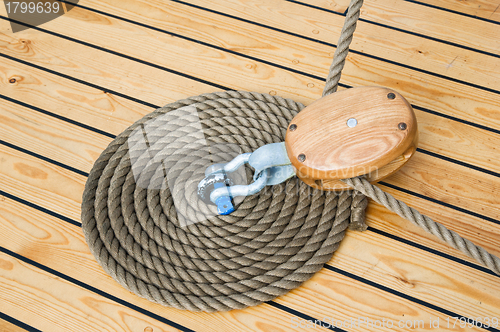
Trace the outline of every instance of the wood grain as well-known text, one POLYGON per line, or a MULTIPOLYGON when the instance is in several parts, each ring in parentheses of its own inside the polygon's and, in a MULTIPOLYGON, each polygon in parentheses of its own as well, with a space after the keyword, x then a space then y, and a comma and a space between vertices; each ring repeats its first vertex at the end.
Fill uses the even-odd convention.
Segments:
POLYGON ((449 204, 475 212, 500 221, 500 178, 478 171, 451 163, 446 163, 439 159, 418 152, 401 170, 397 172, 391 177, 385 180, 385 182, 413 191, 449 204))
MULTIPOLYGON (((405 1, 373 0, 364 1, 360 17, 366 20, 425 36, 438 39, 457 44, 461 46, 469 47, 494 54, 500 55, 500 40, 498 37, 498 25, 468 17, 432 8, 415 3, 405 1)), ((323 0, 303 0, 301 2, 329 10, 330 6, 323 0)), ((440 6, 435 1, 431 5, 440 6)))
MULTIPOLYGON (((498 95, 475 89, 428 75, 369 58, 355 56, 350 58, 343 75, 346 83, 355 85, 372 84, 386 86, 402 92, 409 101, 414 103, 417 96, 420 101, 420 106, 427 107, 472 121, 499 128, 496 112, 499 104, 489 100, 499 98, 498 95), (360 64, 361 72, 356 71, 352 66, 360 64), (354 79, 350 76, 354 73, 354 79)), ((305 68, 302 62, 317 68, 320 77, 324 77, 334 51, 330 48, 295 37, 260 28, 239 21, 212 19, 217 21, 217 30, 206 24, 208 18, 204 17, 202 26, 196 21, 195 27, 188 26, 188 38, 196 32, 196 38, 201 39, 215 40, 229 48, 255 55, 272 51, 268 59, 273 61, 279 53, 281 58, 285 55, 285 65, 295 69, 305 68), (284 45, 298 45, 286 52, 280 46, 280 40, 284 45), (223 24, 229 24, 231 28, 228 32, 223 24), (242 46, 246 44, 255 46, 250 48, 242 46), (323 56, 317 57, 318 51, 323 56), (299 63, 293 66, 294 61, 299 63)), ((188 49, 178 51, 188 61, 192 53, 201 54, 213 54, 201 60, 197 58, 192 58, 187 73, 222 84, 231 84, 233 88, 275 93, 286 97, 290 97, 307 104, 319 96, 321 90, 316 88, 321 82, 294 75, 284 75, 254 61, 232 61, 233 57, 225 53, 216 54, 198 45, 188 44, 188 49), (196 67, 201 63, 211 63, 214 58, 223 59, 224 69, 218 70, 217 62, 209 66, 196 67), (244 73, 244 78, 234 76, 235 69, 244 73), (282 84, 294 81, 294 88, 282 84)), ((166 63, 168 67, 181 71, 185 68, 175 61, 167 58, 161 62, 166 63)), ((148 23, 157 23, 152 19, 145 20, 149 11, 134 15, 139 21, 144 20, 148 23)), ((197 18, 195 9, 190 10, 186 25, 197 18)), ((172 45, 169 41, 158 40, 154 45, 172 45)), ((148 59, 151 54, 157 59, 158 48, 144 56, 148 59)), ((71 28, 64 27, 59 30, 65 33, 70 32, 71 28)), ((161 47, 161 54, 172 51, 161 47)), ((99 21, 100 16, 92 16, 94 22, 99 21)), ((169 16, 176 14, 167 7, 169 16)), ((111 12, 116 11, 114 3, 110 7, 111 12)), ((110 44, 95 42, 108 48, 110 44)), ((291 25, 292 21, 283 19, 283 22, 291 25)), ((133 4, 126 8, 138 9, 133 4)), ((138 44, 134 48, 143 49, 138 44)), ((420 63, 420 59, 414 59, 416 63, 420 63)), ((472 72, 470 77, 477 77, 472 72)), ((176 39, 175 43, 183 43, 176 39)), ((96 40, 102 40, 95 35, 96 40)), ((159 12, 165 9, 160 7, 159 12)), ((78 32, 73 35, 77 38, 78 32)), ((141 3, 139 7, 147 4, 141 3)))
POLYGON ((7 321, 3 320, 0 319, 0 332, 25 332, 26 330, 22 328, 7 321))
POLYGON ((319 7, 325 9, 339 13, 343 13, 348 9, 350 1, 340 0, 315 0, 314 2, 304 1, 300 1, 300 3, 304 3, 319 7))
POLYGON ((65 122, 2 99, 0 99, 0 140, 14 144, 19 147, 23 147, 32 152, 52 159, 67 165, 71 164, 73 168, 85 172, 89 172, 93 163, 112 140, 112 138, 102 135, 96 135, 95 133, 76 125, 65 122), (44 142, 44 144, 39 144, 39 142, 44 142))
MULTIPOLYGON (((362 233, 351 232, 330 263, 337 267, 427 301, 437 300, 440 304, 446 304, 447 308, 466 315, 497 314, 500 301, 495 300, 500 294, 498 287, 492 289, 488 296, 491 301, 485 300, 484 304, 477 306, 477 296, 482 298, 487 286, 498 278, 468 270, 455 274, 446 273, 447 269, 458 269, 457 264, 426 253, 416 253, 413 266, 407 255, 407 247, 391 240, 383 239, 368 232, 362 233), (427 278, 429 274, 439 274, 440 278, 430 282, 427 278), (464 283, 468 285, 464 292, 459 292, 464 283), (365 247, 365 240, 369 243, 365 250, 358 247, 365 247), (473 308, 468 308, 467 303, 474 303, 473 308), (477 281, 469 286, 471 278, 477 281)), ((126 293, 102 271, 87 251, 79 228, 35 210, 19 208, 18 203, 6 199, 2 204, 2 210, 9 213, 9 219, 17 222, 0 222, 3 232, 8 235, 6 246, 16 248, 15 239, 30 238, 30 249, 22 251, 25 256, 78 279, 83 275, 91 275, 94 286, 103 287, 112 294, 126 293), (33 228, 30 224, 31 215, 44 222, 36 224, 39 236, 31 235, 33 228), (84 254, 73 252, 85 248, 84 254), (82 257, 77 261, 71 258, 76 256, 82 257), (64 243, 54 245, 63 239, 64 243), (39 252, 48 252, 41 256, 39 252)), ((412 319, 431 316, 445 318, 442 314, 393 295, 376 289, 365 284, 334 272, 324 269, 301 287, 278 299, 278 302, 317 318, 330 317, 345 320, 351 317, 384 317, 396 320, 404 314, 412 319)), ((123 298, 127 299, 134 295, 129 294, 123 298)), ((189 315, 201 315, 180 311, 189 315)), ((363 327, 352 330, 363 331, 363 327)), ((148 308, 158 306, 151 304, 148 308)))
MULTIPOLYGON (((434 85, 428 79, 413 81, 412 76, 389 64, 378 63, 384 67, 371 67, 364 63, 359 63, 356 68, 344 71, 343 78, 354 79, 357 86, 373 82, 388 86, 393 85, 398 91, 407 90, 402 94, 412 102, 418 101, 421 105, 435 109, 447 114, 489 125, 495 125, 495 119, 500 111, 500 100, 498 96, 453 83, 434 85), (364 72, 365 77, 357 78, 349 75, 358 69, 364 72), (406 88, 400 90, 399 85, 406 88), (395 81, 388 78, 394 77, 395 81)), ((494 158, 498 153, 498 135, 416 110, 421 132, 419 147, 489 169, 494 169, 500 167, 500 158, 494 158), (470 155, 467 146, 474 146, 475 156, 470 155), (481 140, 476 144, 476 138, 481 140)), ((94 91, 94 94, 102 93, 104 100, 97 100, 103 104, 106 111, 101 115, 97 107, 92 106, 94 97, 80 109, 72 94, 67 94, 73 98, 63 98, 51 92, 42 90, 40 94, 30 95, 30 100, 37 100, 36 105, 42 108, 50 108, 51 102, 58 106, 53 111, 65 116, 71 115, 75 119, 116 134, 126 127, 121 117, 138 119, 140 115, 148 112, 148 108, 132 103, 117 96, 94 91), (120 118, 110 121, 110 109, 112 114, 120 118), (92 107, 93 112, 88 112, 89 107, 92 107), (106 106, 109 102, 110 108, 106 106)), ((21 46, 21 50, 13 52, 7 48, 3 49, 13 55, 67 74, 72 73, 67 67, 56 65, 80 57, 84 65, 91 58, 99 58, 102 52, 90 49, 81 50, 73 43, 62 40, 56 41, 43 34, 37 34, 43 40, 30 47, 31 56, 26 57, 25 47, 21 46), (53 48, 61 51, 56 55, 60 60, 54 63, 47 63, 44 59, 53 55, 53 48), (86 54, 89 58, 82 58, 82 54, 86 54)), ((44 80, 42 72, 4 59, 6 66, 23 76, 37 74, 34 78, 29 77, 25 80, 44 80)), ((1 90, 16 99, 23 100, 27 94, 23 81, 13 86, 2 80, 1 90)), ((108 78, 113 76, 112 72, 107 72, 107 64, 100 63, 99 71, 103 72, 102 79, 90 81, 97 84, 117 84, 108 78)), ((175 98, 168 89, 161 94, 156 94, 153 103, 165 98, 175 98)), ((191 84, 186 84, 186 95, 199 93, 190 90, 195 81, 191 84)), ((156 88, 157 82, 150 80, 147 87, 153 92, 156 88)), ((152 77, 162 81, 163 72, 156 70, 156 75, 152 77)), ((61 83, 59 78, 53 78, 49 75, 50 84, 61 83)), ((73 72, 79 79, 90 79, 94 78, 73 72)), ((247 72, 235 72, 243 81, 247 72)), ((283 93, 286 97, 299 98, 287 91, 283 93)), ((130 89, 126 92, 136 96, 139 91, 130 89)), ((85 91, 85 87, 74 84, 75 89, 85 91)), ((311 93, 306 102, 318 97, 311 93)), ((22 38, 13 43, 16 45, 23 45, 22 38)), ((41 87, 45 85, 33 85, 29 88, 41 87)), ((259 90, 249 83, 250 89, 259 90)), ((118 58, 110 62, 121 62, 118 58)), ((60 84, 56 84, 57 89, 62 88, 60 84)), ((234 78, 227 77, 228 82, 234 78)), ((297 80, 295 84, 303 84, 297 80)), ((141 71, 148 69, 140 67, 141 71)), ((279 85, 274 88, 280 90, 279 85)), ((13 75, 7 75, 5 79, 13 75)))
MULTIPOLYGON (((498 84, 495 78, 498 74, 497 67, 500 59, 464 49, 460 49, 431 40, 427 40, 413 35, 360 21, 357 25, 355 37, 349 49, 417 68, 424 68, 428 71, 494 89, 498 89, 498 84)), ((187 2, 256 22, 302 35, 311 38, 331 43, 337 42, 345 17, 288 2, 257 0, 248 1, 240 0, 224 1, 220 0, 207 3, 200 0, 191 0, 187 2)))
POLYGON ((86 179, 86 177, 75 173, 71 171, 9 148, 4 145, 0 145, 0 188, 9 193, 32 202, 39 202, 41 206, 55 212, 74 220, 80 220, 80 211, 81 197, 86 179))
POLYGON ((6 254, 0 253, 0 298, 2 302, 2 311, 19 320, 27 322, 32 326, 43 331, 133 331, 143 331, 148 328, 153 331, 180 331, 168 325, 154 320, 140 313, 111 301, 48 273, 16 259, 6 254))
MULTIPOLYGON (((138 2, 124 1, 117 4, 104 1, 93 1, 92 7, 149 25, 151 25, 189 37, 262 59, 268 60, 289 68, 325 77, 333 55, 333 50, 327 46, 236 20, 224 19, 219 15, 171 2, 138 2), (168 14, 173 23, 159 18, 160 13, 168 14), (217 22, 216 28, 207 22, 217 22)), ((353 86, 368 85, 385 86, 400 91, 410 102, 491 127, 500 128, 498 116, 499 102, 480 105, 491 98, 498 99, 498 95, 485 92, 408 69, 389 63, 351 53, 347 59, 347 67, 343 70, 342 82, 353 86)), ((216 2, 209 2, 214 9, 236 15, 241 13, 242 17, 279 28, 292 31, 307 37, 327 42, 335 42, 338 37, 328 38, 336 32, 331 30, 326 36, 310 32, 317 27, 309 25, 310 19, 305 19, 307 24, 289 17, 280 12, 273 15, 265 5, 262 10, 256 5, 249 5, 248 1, 238 6, 225 7, 226 3, 220 5, 216 2)), ((312 79, 308 81, 298 80, 296 85, 306 84, 310 86, 308 98, 304 101, 302 91, 295 90, 292 95, 288 89, 281 89, 281 82, 269 90, 261 88, 266 85, 255 86, 246 76, 260 73, 265 64, 251 62, 243 68, 235 65, 230 66, 233 71, 239 68, 244 75, 247 90, 276 93, 308 104, 318 98, 315 86, 323 87, 323 82, 312 79), (253 68, 257 70, 247 71, 253 68)), ((294 15, 309 14, 313 17, 319 17, 328 22, 331 13, 318 14, 318 10, 281 2, 278 7, 293 10, 294 15)), ((419 64, 426 55, 413 47, 421 44, 417 42, 410 49, 417 53, 407 55, 413 64, 419 64)), ((453 53, 455 49, 441 43, 439 47, 453 53)), ((225 78, 225 82, 234 82, 234 78, 230 76, 225 78)), ((385 28, 379 35, 385 36, 387 32, 385 28)), ((471 58, 476 59, 476 53, 471 54, 471 58)), ((196 3, 204 7, 206 3, 196 3)), ((363 47, 361 52, 368 52, 363 47)), ((289 76, 281 79, 290 80, 289 76)), ((218 78, 220 74, 211 79, 218 78)))
POLYGON ((369 181, 376 181, 391 174, 404 165, 415 151, 418 138, 416 118, 409 103, 396 91, 380 87, 359 87, 338 92, 322 98, 308 106, 293 118, 287 130, 285 143, 288 156, 296 170, 297 175, 301 180, 309 179, 308 184, 327 190, 334 189, 348 189, 348 186, 337 187, 327 186, 325 180, 337 180, 370 174, 369 181), (405 154, 407 158, 401 158, 403 163, 392 163, 405 154), (382 168, 390 166, 389 170, 384 172, 382 168), (323 181, 319 186, 316 180, 323 181), (349 125, 349 121, 356 122, 349 125))
MULTIPOLYGON (((489 252, 500 257, 500 248, 498 244, 500 241, 500 224, 492 222, 467 214, 462 213, 449 207, 434 204, 410 194, 406 194, 392 188, 377 184, 384 190, 435 220, 460 234, 464 237, 482 246, 489 252)), ((405 241, 413 242, 417 246, 421 245, 429 249, 470 262, 477 265, 476 261, 470 258, 445 244, 419 227, 405 220, 393 213, 389 212, 386 208, 375 203, 371 202, 368 207, 367 214, 367 222, 374 232, 380 231, 390 235, 396 236, 405 241)))
POLYGON ((435 6, 456 11, 462 13, 498 22, 500 22, 500 16, 499 3, 495 0, 484 0, 464 1, 460 1, 432 0, 421 0, 420 2, 429 4, 435 6))

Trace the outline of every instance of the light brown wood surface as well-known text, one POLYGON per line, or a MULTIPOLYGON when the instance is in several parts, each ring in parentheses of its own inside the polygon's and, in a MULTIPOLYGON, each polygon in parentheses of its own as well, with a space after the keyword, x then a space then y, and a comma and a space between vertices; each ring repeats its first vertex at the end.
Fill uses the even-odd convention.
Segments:
POLYGON ((25 329, 18 326, 14 324, 4 320, 0 320, 0 332, 22 332, 26 331, 25 329))
MULTIPOLYGON (((362 53, 396 62, 400 64, 424 70, 428 72, 445 76, 486 87, 493 88, 497 86, 497 64, 500 59, 483 54, 464 49, 458 49, 451 46, 447 47, 436 41, 424 39, 413 35, 363 22, 358 22, 356 30, 356 36, 351 45, 351 50, 362 53)), ((202 0, 191 0, 187 2, 237 16, 255 22, 271 26, 324 42, 335 44, 342 28, 344 17, 287 2, 258 0, 247 1, 241 0, 223 1, 219 0, 204 4, 202 0), (280 4, 273 7, 273 3, 280 4)), ((325 74, 328 70, 328 65, 321 65, 325 74)))
POLYGON ((65 281, 49 273, 42 271, 31 265, 17 260, 9 255, 1 253, 0 258, 0 296, 2 303, 2 310, 16 316, 21 320, 29 323, 35 319, 38 323, 38 329, 46 331, 143 331, 149 329, 156 331, 179 331, 166 324, 161 324, 132 310, 83 289, 69 282, 65 281), (109 315, 102 315, 105 311, 109 315))
POLYGON ((288 127, 285 140, 286 151, 298 178, 315 188, 329 190, 346 190, 350 188, 340 181, 336 180, 365 175, 370 182, 377 182, 389 176, 403 166, 416 151, 418 138, 417 120, 410 104, 396 91, 381 87, 357 87, 332 94, 317 100, 308 106, 292 119, 288 127))
MULTIPOLYGON (((446 290, 450 283, 459 286, 467 282, 470 271, 464 271, 465 275, 458 273, 450 275, 445 272, 451 269, 458 269, 458 264, 442 259, 437 259, 424 253, 422 257, 414 256, 410 257, 404 252, 409 248, 394 241, 387 241, 367 232, 361 233, 350 232, 348 239, 354 241, 351 246, 344 241, 340 250, 331 261, 335 266, 364 277, 374 274, 378 283, 382 283, 411 295, 415 295, 424 300, 444 301, 440 294, 444 292, 453 298, 459 295, 453 306, 447 303, 447 309, 462 310, 468 307, 466 303, 475 304, 477 293, 488 285, 487 290, 492 297, 491 301, 485 301, 481 308, 492 305, 491 312, 495 312, 497 304, 495 291, 489 287, 489 283, 495 284, 496 277, 488 276, 476 280, 477 284, 469 290, 474 292, 468 297, 464 294, 446 290), (424 273, 436 274, 439 270, 445 280, 432 279, 437 283, 433 292, 430 288, 424 273), (365 239, 360 243, 371 243, 378 248, 366 247, 366 251, 352 250, 360 245, 357 235, 365 239), (418 271, 411 269, 412 264, 419 265, 418 271), (401 262, 406 262, 406 268, 402 270, 401 262), (396 264, 395 257, 399 257, 402 261, 396 264), (394 271, 390 272, 386 270, 390 265, 394 271), (412 271, 418 275, 411 276, 412 271), (360 259, 353 260, 357 255, 360 259), (418 277, 423 273, 423 278, 418 277)), ((15 239, 28 237, 32 238, 32 249, 22 251, 27 258, 36 257, 41 263, 86 283, 85 276, 91 275, 93 285, 112 294, 129 299, 135 297, 122 288, 101 270, 87 249, 81 231, 77 227, 32 209, 19 209, 20 204, 6 199, 2 203, 4 213, 14 222, 2 222, 2 232, 8 236, 5 244, 8 249, 15 250, 19 245, 15 239), (39 221, 36 226, 38 232, 34 234, 30 216, 36 216, 39 221), (37 252, 47 252, 44 257, 37 257, 37 252)), ((396 302, 400 308, 400 313, 408 315, 406 311, 411 304, 401 299, 365 286, 357 281, 325 270, 326 275, 319 275, 298 289, 277 301, 310 314, 327 313, 337 317, 350 318, 355 312, 352 308, 364 307, 372 308, 360 314, 365 315, 379 315, 393 319, 398 318, 398 311, 390 304, 396 302), (373 307, 373 300, 381 296, 387 308, 373 307), (318 297, 328 305, 327 309, 316 303, 318 297), (341 306, 347 313, 339 315, 336 309, 341 306)), ((437 314, 422 307, 418 309, 412 306, 412 319, 437 314)), ((258 307, 270 314, 271 309, 263 305, 258 307)), ((194 314, 200 318, 214 315, 194 314)), ((175 315, 179 320, 183 320, 180 315, 175 315)), ((162 307, 158 305, 150 305, 154 308, 162 307)), ((190 315, 184 311, 177 311, 183 314, 190 315)), ((247 309, 242 311, 250 314, 247 309)))
POLYGON ((500 16, 499 3, 494 0, 485 0, 463 1, 454 2, 454 1, 439 0, 433 1, 428 0, 424 0, 421 2, 436 6, 437 6, 476 17, 487 19, 493 21, 500 22, 500 16))
MULTIPOLYGON (((371 0, 366 0, 363 4, 361 16, 368 24, 381 24, 396 29, 402 29, 418 35, 422 38, 434 38, 452 43, 457 47, 467 47, 486 52, 497 54, 500 46, 500 40, 498 36, 498 25, 493 24, 470 17, 453 14, 417 3, 405 1, 371 0)), ((485 13, 491 9, 490 16, 499 4, 495 1, 485 2, 476 1, 426 1, 431 5, 445 8, 455 6, 465 8, 473 3, 485 13)), ((324 0, 304 0, 300 2, 328 10, 332 7, 324 0)), ((458 51, 456 56, 461 57, 458 51)))
MULTIPOLYGON (((472 317, 500 317, 500 292, 498 278, 475 267, 473 260, 442 243, 424 231, 371 202, 367 211, 368 232, 349 232, 338 251, 324 269, 303 286, 269 304, 226 313, 208 314, 180 311, 151 303, 123 289, 102 270, 88 250, 79 224, 81 196, 86 177, 98 155, 117 134, 156 107, 185 97, 226 88, 265 92, 291 98, 307 105, 319 98, 333 53, 335 44, 344 19, 339 15, 288 1, 170 1, 85 1, 66 15, 41 26, 44 31, 29 29, 13 35, 6 20, 0 20, 0 169, 0 233, 0 246, 26 260, 2 252, 0 312, 41 330, 138 331, 176 331, 174 327, 154 317, 163 317, 194 331, 295 331, 294 319, 352 318, 430 320, 439 318, 442 323, 450 313, 472 317)), ((500 150, 500 64, 496 24, 413 3, 367 0, 353 42, 353 52, 348 56, 341 83, 351 86, 380 85, 399 91, 414 106, 419 128, 419 152, 399 171, 378 186, 490 251, 500 256, 500 150), (469 47, 463 48, 420 36, 415 33, 469 47)), ((496 18, 494 3, 484 0, 473 2, 436 2, 432 4, 475 15, 496 18)), ((302 2, 343 13, 349 1, 306 0, 302 2)), ((350 327, 346 331, 387 331, 416 329, 350 327)), ((5 16, 4 6, 0 6, 0 15, 5 16)), ((423 330, 436 331, 426 324, 423 330)), ((440 330, 455 330, 441 326, 440 330)))

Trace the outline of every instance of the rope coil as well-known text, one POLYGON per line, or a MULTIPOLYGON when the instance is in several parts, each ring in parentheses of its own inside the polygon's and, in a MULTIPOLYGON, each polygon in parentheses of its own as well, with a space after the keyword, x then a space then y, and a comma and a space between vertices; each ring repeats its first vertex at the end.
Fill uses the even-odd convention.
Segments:
MULTIPOLYGON (((148 164, 141 173, 154 182, 156 173, 164 167, 175 176, 184 170, 186 192, 197 192, 189 189, 203 178, 204 168, 197 164, 202 157, 189 148, 184 122, 175 123, 179 115, 168 117, 173 112, 189 105, 196 107, 206 140, 212 144, 235 143, 245 152, 250 152, 263 145, 283 141, 287 125, 304 106, 291 100, 258 93, 228 91, 193 97, 170 104, 144 117, 119 135, 100 156, 92 169, 84 191, 82 210, 83 230, 92 252, 107 273, 132 292, 160 304, 196 311, 220 311, 246 307, 268 301, 297 287, 321 269, 338 247, 352 216, 358 228, 366 206, 359 194, 353 197, 352 192, 335 193, 315 190, 295 178, 244 200, 231 215, 212 217, 204 221, 181 227, 178 216, 211 209, 202 202, 189 197, 177 197, 175 209, 173 205, 175 191, 166 186, 149 189, 138 184, 132 171, 131 153, 139 143, 129 139, 134 131, 147 123, 155 126, 148 129, 149 151, 153 156, 144 159, 148 164), (174 154, 176 158, 167 165, 155 161, 174 154)), ((210 156, 218 163, 225 158, 210 150, 210 156)))
MULTIPOLYGON (((500 260, 386 193, 361 178, 343 180, 355 191, 337 192, 321 192, 294 178, 269 190, 245 198, 231 215, 210 217, 195 223, 182 223, 182 219, 195 219, 215 209, 194 198, 197 184, 202 178, 207 155, 214 163, 228 161, 227 152, 217 148, 217 144, 232 144, 238 147, 233 153, 251 152, 266 144, 284 141, 287 125, 304 106, 292 100, 260 93, 240 91, 226 91, 192 97, 169 104, 140 119, 113 140, 94 164, 84 190, 82 204, 82 225, 86 240, 93 254, 104 270, 127 289, 151 301, 181 309, 212 312, 243 308, 271 300, 299 286, 320 270, 338 248, 347 227, 358 230, 366 230, 364 222, 368 196, 471 256, 497 273, 500 269, 500 260), (192 106, 196 111, 207 146, 202 149, 192 147, 195 140, 187 130, 191 123, 182 120, 190 115, 181 113, 188 106, 192 106), (146 146, 135 138, 135 132, 144 132, 147 126, 146 146), (176 185, 172 186, 165 174, 170 173, 176 185), (135 167, 142 169, 139 178, 134 172, 135 167)), ((352 0, 330 70, 323 95, 336 92, 363 0, 352 0)))

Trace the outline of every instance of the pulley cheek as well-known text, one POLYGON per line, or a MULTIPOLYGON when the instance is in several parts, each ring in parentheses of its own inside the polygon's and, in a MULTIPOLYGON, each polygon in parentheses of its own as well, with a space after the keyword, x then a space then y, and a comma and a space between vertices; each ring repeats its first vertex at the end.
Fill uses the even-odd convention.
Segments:
POLYGON ((418 139, 416 118, 410 104, 397 92, 387 88, 377 87, 358 87, 334 93, 320 99, 308 106, 296 116, 288 127, 285 141, 286 151, 299 179, 314 188, 326 190, 346 190, 351 188, 339 180, 364 175, 371 183, 379 181, 400 169, 415 153, 418 139))
POLYGON ((367 180, 373 183, 379 181, 400 169, 416 151, 418 138, 416 117, 409 103, 398 92, 382 87, 358 87, 327 95, 308 106, 292 119, 287 130, 285 142, 269 144, 261 147, 254 152, 241 155, 226 164, 219 164, 208 167, 205 173, 206 178, 201 181, 198 187, 199 197, 207 197, 218 206, 218 214, 230 214, 235 209, 230 202, 232 197, 255 194, 266 186, 281 183, 295 175, 309 186, 324 190, 348 190, 352 188, 340 180, 364 175, 367 180), (254 182, 249 185, 226 186, 225 174, 232 172, 247 162, 254 169, 254 182), (224 174, 218 186, 209 188, 208 184, 215 174, 224 174))

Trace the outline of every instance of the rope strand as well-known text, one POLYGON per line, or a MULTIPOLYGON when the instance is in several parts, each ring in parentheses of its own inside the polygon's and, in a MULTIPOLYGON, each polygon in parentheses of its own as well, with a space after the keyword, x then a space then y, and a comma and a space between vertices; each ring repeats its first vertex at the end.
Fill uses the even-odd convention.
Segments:
POLYGON ((360 14, 360 10, 363 4, 363 0, 351 0, 341 33, 328 74, 322 96, 326 96, 337 91, 338 85, 345 62, 347 56, 349 51, 349 46, 353 38, 353 36, 360 14))
POLYGON ((354 189, 371 198, 378 203, 384 206, 389 210, 418 226, 437 237, 452 247, 459 250, 468 256, 474 259, 500 276, 500 259, 492 254, 488 253, 485 249, 462 237, 454 231, 448 229, 441 224, 434 221, 429 217, 410 207, 403 202, 395 198, 378 187, 370 183, 363 177, 341 180, 354 189))

